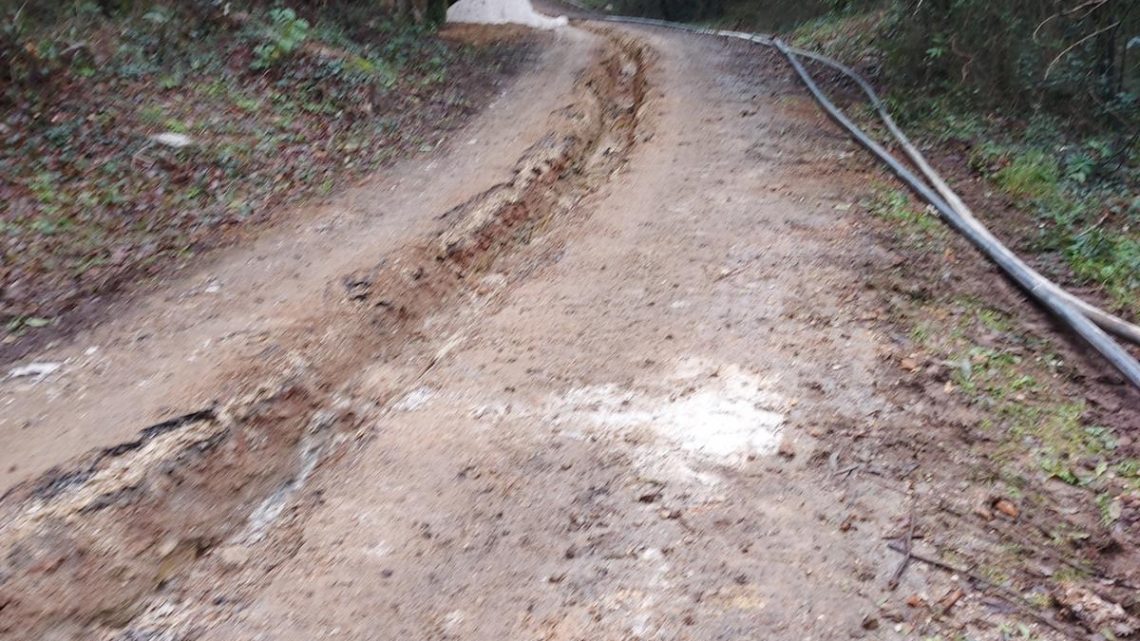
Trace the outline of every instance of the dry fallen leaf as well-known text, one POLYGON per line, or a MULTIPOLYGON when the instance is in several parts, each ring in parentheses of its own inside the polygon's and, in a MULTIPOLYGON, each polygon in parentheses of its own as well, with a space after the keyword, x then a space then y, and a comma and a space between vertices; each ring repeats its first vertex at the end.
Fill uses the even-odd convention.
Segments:
POLYGON ((946 594, 939 602, 943 614, 948 614, 953 607, 964 597, 964 591, 959 588, 955 588, 946 594))
POLYGON ((994 502, 993 508, 1012 519, 1017 519, 1020 513, 1019 508, 1013 503, 1007 499, 1003 498, 994 502))

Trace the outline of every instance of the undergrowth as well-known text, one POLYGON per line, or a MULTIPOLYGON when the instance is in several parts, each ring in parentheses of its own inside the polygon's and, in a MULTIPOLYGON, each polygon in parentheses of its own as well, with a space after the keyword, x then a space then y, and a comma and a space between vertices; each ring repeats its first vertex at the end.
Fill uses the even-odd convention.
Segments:
POLYGON ((970 404, 983 410, 980 428, 987 436, 986 454, 1010 493, 1018 495, 1041 487, 1045 481, 1056 480, 1087 491, 1089 504, 1100 513, 1103 526, 1111 526, 1120 515, 1120 496, 1140 489, 1140 461, 1117 454, 1119 435, 1113 429, 1090 421, 1086 401, 1058 395, 1058 381, 1067 377, 1068 367, 1047 341, 1019 329, 1019 324, 1005 312, 991 307, 976 297, 959 295, 952 299, 932 301, 915 316, 924 319, 914 325, 910 336, 916 347, 948 367, 947 389, 965 398, 970 404))
POLYGON ((313 3, 301 11, 250 3, 245 11, 204 2, 150 7, 108 16, 93 2, 62 3, 55 11, 5 16, 6 38, 15 38, 21 58, 7 58, 0 89, 0 200, 7 204, 0 220, 0 322, 11 336, 44 327, 85 297, 111 291, 127 280, 169 265, 236 234, 246 224, 264 219, 275 204, 309 194, 325 194, 352 176, 384 164, 403 151, 425 149, 448 121, 471 110, 472 87, 453 74, 481 74, 484 82, 498 71, 495 45, 476 49, 445 43, 428 28, 399 22, 373 7, 355 3, 313 3))
MULTIPOLYGON (((884 97, 899 123, 917 139, 966 149, 970 169, 988 180, 994 190, 1004 194, 1033 221, 1016 232, 1022 245, 1043 256, 1046 263, 1061 260, 1068 270, 1054 269, 1053 277, 1102 290, 1110 308, 1129 316, 1140 317, 1140 146, 1113 130, 1073 121, 1039 110, 1008 113, 981 108, 976 100, 961 91, 892 90, 889 77, 884 97)), ((818 50, 855 65, 872 75, 881 67, 883 55, 879 38, 886 15, 883 11, 830 14, 801 24, 792 34, 793 43, 818 50)))
MULTIPOLYGON (((978 428, 982 434, 980 457, 992 463, 994 477, 1003 481, 1005 493, 1011 496, 1040 495, 1049 482, 1060 482, 1085 491, 1086 507, 1099 515, 1101 526, 1111 529, 1121 517, 1125 497, 1140 491, 1140 461, 1119 446, 1125 434, 1098 421, 1087 400, 1063 392, 1074 371, 1048 339, 1035 334, 1007 312, 994 307, 977 295, 955 293, 933 294, 921 287, 897 304, 897 320, 909 327, 909 338, 916 353, 935 363, 946 392, 959 397, 978 410, 978 428)), ((946 256, 952 235, 928 210, 924 210, 905 192, 880 184, 865 206, 872 215, 885 222, 896 243, 906 252, 926 256, 946 256)), ((1034 154, 995 170, 994 182, 1013 193, 1059 207, 1067 196, 1056 187, 1064 178, 1063 165, 1048 156, 1034 154)), ((1057 534, 1071 539, 1085 537, 1090 533, 1073 530, 1057 534)))

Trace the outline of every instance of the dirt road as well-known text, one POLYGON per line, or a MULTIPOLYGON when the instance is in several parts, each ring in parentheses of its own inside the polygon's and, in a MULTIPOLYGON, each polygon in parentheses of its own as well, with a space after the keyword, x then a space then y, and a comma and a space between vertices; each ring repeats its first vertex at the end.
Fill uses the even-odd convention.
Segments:
POLYGON ((893 339, 877 323, 877 301, 860 291, 861 273, 885 251, 858 227, 858 205, 876 174, 773 60, 744 45, 660 31, 579 25, 552 34, 535 64, 479 118, 444 145, 309 211, 250 246, 232 249, 192 275, 140 300, 130 313, 37 357, 64 367, 44 378, 2 383, 5 495, 0 533, 0 638, 235 639, 737 639, 915 638, 965 630, 979 638, 999 638, 1004 620, 1024 620, 1040 639, 1055 633, 1010 606, 998 608, 956 576, 913 561, 890 590, 901 556, 886 545, 914 533, 914 505, 934 493, 905 458, 858 459, 830 434, 908 419, 911 411, 894 397, 893 339))
MULTIPOLYGON (((493 313, 471 311, 469 324, 437 319, 452 350, 378 420, 376 441, 324 496, 292 564, 273 576, 243 614, 208 637, 310 639, 338 629, 345 638, 373 638, 379 612, 388 638, 627 638, 736 636, 757 628, 784 639, 849 635, 876 606, 864 581, 891 566, 890 553, 845 543, 840 529, 820 522, 836 500, 775 454, 784 438, 808 460, 814 450, 795 410, 820 382, 835 391, 811 413, 859 415, 883 408, 867 389, 838 381, 863 379, 875 363, 874 337, 854 323, 823 330, 785 322, 789 317, 840 313, 832 296, 847 289, 851 242, 833 213, 844 195, 832 179, 814 180, 778 164, 749 161, 759 156, 821 159, 850 153, 842 138, 803 127, 774 109, 757 110, 753 96, 780 90, 768 81, 753 82, 735 73, 719 43, 642 34, 657 55, 651 63, 654 90, 640 126, 654 133, 609 185, 582 205, 590 219, 552 229, 540 244, 560 247, 525 279, 506 269, 490 275, 508 286, 493 313)), ((883 531, 905 506, 905 495, 867 496, 871 530, 883 531)), ((364 385, 354 393, 369 398, 384 389, 364 385)))

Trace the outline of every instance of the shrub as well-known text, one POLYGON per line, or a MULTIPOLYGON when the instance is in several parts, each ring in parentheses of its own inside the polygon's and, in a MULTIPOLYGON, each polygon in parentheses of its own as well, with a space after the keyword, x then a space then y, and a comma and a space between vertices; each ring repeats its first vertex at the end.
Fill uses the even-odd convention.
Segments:
POLYGON ((270 23, 264 33, 265 41, 254 49, 254 59, 251 64, 254 69, 261 70, 268 68, 281 59, 291 54, 303 44, 308 35, 310 25, 308 21, 298 17, 292 9, 284 8, 276 8, 269 11, 270 23))

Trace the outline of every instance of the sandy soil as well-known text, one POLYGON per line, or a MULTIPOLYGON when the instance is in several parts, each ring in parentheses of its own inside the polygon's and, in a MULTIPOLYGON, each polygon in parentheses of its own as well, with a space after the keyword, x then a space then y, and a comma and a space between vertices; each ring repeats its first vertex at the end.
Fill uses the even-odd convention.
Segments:
POLYGON ((0 528, 0 639, 675 639, 1003 638, 1020 625, 1035 639, 1069 634, 1074 624, 1032 614, 964 576, 914 561, 896 578, 902 556, 887 546, 893 540, 924 546, 915 506, 934 491, 906 454, 864 457, 845 435, 912 419, 914 408, 898 401, 895 337, 880 323, 878 296, 863 289, 867 270, 893 259, 859 223, 859 202, 879 175, 818 111, 782 68, 758 60, 746 45, 651 30, 579 26, 557 31, 536 66, 438 154, 409 161, 155 295, 129 314, 39 358, 67 364, 42 382, 3 383, 4 528, 0 528), (212 410, 130 440, 142 426, 203 407, 212 410))

